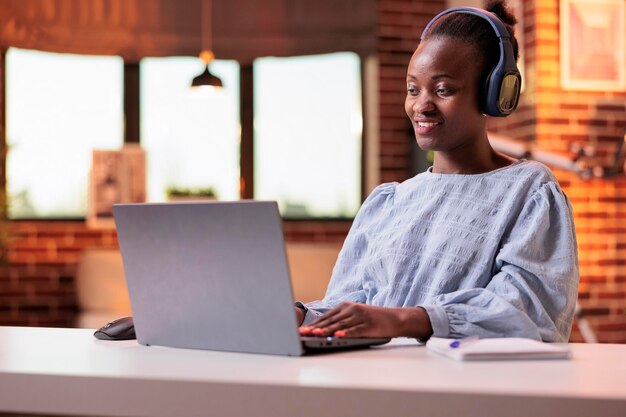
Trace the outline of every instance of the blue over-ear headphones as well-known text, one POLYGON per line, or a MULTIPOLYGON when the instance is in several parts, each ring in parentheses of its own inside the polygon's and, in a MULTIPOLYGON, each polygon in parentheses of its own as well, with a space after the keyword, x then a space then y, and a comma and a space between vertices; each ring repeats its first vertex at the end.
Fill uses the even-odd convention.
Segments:
POLYGON ((512 45, 508 31, 500 19, 494 14, 488 11, 471 7, 460 7, 446 10, 438 14, 429 22, 420 36, 420 40, 424 37, 434 22, 443 16, 452 13, 463 13, 472 14, 482 18, 489 22, 498 38, 499 42, 500 56, 498 63, 489 73, 486 79, 484 96, 481 98, 482 110, 485 114, 498 117, 508 116, 516 109, 519 100, 521 83, 521 75, 516 64, 512 45))

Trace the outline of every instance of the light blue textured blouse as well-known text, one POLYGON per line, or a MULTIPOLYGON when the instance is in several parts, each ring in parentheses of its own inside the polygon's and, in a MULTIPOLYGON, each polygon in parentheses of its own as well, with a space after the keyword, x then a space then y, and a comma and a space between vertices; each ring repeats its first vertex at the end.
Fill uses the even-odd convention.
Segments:
POLYGON ((542 164, 532 161, 520 160, 512 165, 486 173, 473 175, 422 173, 402 183, 389 183, 378 186, 363 203, 340 252, 324 299, 307 304, 306 323, 344 300, 390 307, 422 306, 428 313, 433 329, 433 336, 458 338, 473 335, 484 337, 519 336, 554 342, 567 342, 571 330, 579 277, 577 247, 570 204, 550 170, 542 164))

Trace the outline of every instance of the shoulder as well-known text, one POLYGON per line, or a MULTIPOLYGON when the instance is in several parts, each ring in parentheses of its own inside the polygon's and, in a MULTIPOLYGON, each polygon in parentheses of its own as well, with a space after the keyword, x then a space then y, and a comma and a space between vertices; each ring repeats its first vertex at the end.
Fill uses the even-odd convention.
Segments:
POLYGON ((534 183, 540 184, 544 184, 548 182, 557 182, 556 178, 550 169, 545 165, 536 161, 526 160, 522 160, 512 166, 512 170, 517 172, 516 174, 534 183))
POLYGON ((519 198, 532 206, 540 207, 542 206, 547 207, 551 206, 555 208, 561 207, 571 213, 571 206, 567 197, 553 173, 546 165, 536 161, 521 161, 516 168, 517 172, 516 174, 520 179, 520 183, 516 193, 519 198))
POLYGON ((496 182, 505 185, 509 194, 514 194, 523 199, 526 196, 532 195, 545 188, 552 188, 560 191, 560 186, 556 178, 548 166, 536 161, 526 160, 521 160, 508 167, 498 170, 492 178, 496 182))
POLYGON ((362 204, 354 220, 353 225, 351 230, 355 230, 377 221, 381 217, 382 213, 386 213, 393 203, 396 188, 399 183, 393 182, 380 184, 374 188, 362 204))
POLYGON ((375 187, 365 200, 362 206, 379 206, 393 200, 398 184, 397 182, 390 182, 381 184, 375 187))

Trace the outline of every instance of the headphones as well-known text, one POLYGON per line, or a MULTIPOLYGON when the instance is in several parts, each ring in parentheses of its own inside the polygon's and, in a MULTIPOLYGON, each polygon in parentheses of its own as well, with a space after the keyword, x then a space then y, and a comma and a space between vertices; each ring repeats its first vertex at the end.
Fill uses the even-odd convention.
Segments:
POLYGON ((490 23, 499 41, 500 56, 497 64, 488 74, 484 88, 484 95, 481 99, 483 113, 491 116, 500 117, 508 116, 516 109, 519 100, 521 84, 521 75, 516 64, 512 45, 509 33, 500 19, 493 12, 471 7, 460 7, 446 10, 438 14, 429 22, 420 36, 421 41, 430 28, 440 17, 452 13, 462 13, 471 14, 480 17, 490 23))

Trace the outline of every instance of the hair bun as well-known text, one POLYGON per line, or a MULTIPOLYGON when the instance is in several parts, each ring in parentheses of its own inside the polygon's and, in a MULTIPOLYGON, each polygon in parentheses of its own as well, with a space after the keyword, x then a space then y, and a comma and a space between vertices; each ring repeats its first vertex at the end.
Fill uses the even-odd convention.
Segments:
POLYGON ((490 12, 494 13, 502 22, 510 26, 514 26, 517 22, 517 20, 511 12, 506 5, 504 0, 492 0, 486 5, 485 9, 490 12))

